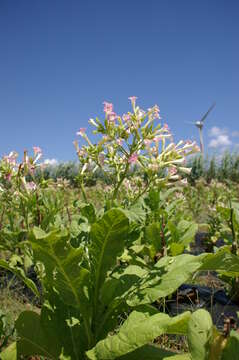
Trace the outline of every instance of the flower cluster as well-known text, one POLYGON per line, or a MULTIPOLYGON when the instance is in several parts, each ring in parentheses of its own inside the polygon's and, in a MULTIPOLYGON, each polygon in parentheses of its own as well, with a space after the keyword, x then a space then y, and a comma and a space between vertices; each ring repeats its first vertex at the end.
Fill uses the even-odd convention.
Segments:
POLYGON ((0 175, 1 183, 4 183, 7 187, 21 184, 21 188, 29 193, 30 192, 36 190, 36 185, 33 181, 27 182, 26 180, 26 176, 29 175, 33 176, 36 168, 39 166, 38 162, 42 156, 42 151, 40 147, 34 145, 33 150, 33 156, 28 155, 27 151, 24 151, 23 159, 21 162, 17 162, 18 158, 18 153, 14 151, 10 152, 9 155, 4 155, 0 161, 0 175))
POLYGON ((187 172, 190 170, 185 167, 185 159, 189 155, 199 151, 199 149, 195 142, 187 141, 181 141, 176 144, 173 141, 172 135, 168 125, 161 123, 160 108, 156 105, 150 108, 146 111, 136 105, 137 97, 133 96, 129 98, 132 106, 132 111, 125 113, 121 116, 115 113, 113 103, 103 102, 105 117, 102 122, 97 117, 88 121, 94 128, 93 134, 101 134, 101 139, 95 144, 92 143, 86 133, 86 129, 82 128, 76 133, 85 140, 86 144, 80 147, 79 142, 74 141, 77 153, 82 166, 81 174, 82 178, 87 174, 91 173, 99 168, 114 180, 114 195, 117 192, 124 180, 127 178, 132 167, 135 167, 143 173, 147 175, 148 182, 152 184, 157 180, 159 171, 164 170, 164 180, 175 179, 179 179, 182 172, 187 172))

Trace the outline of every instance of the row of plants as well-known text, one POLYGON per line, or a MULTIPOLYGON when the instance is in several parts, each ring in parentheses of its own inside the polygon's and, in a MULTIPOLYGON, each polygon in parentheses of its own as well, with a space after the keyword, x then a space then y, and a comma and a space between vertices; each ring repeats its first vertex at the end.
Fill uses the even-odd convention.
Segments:
POLYGON ((189 179, 192 184, 198 179, 203 178, 209 183, 213 180, 217 180, 221 182, 229 181, 237 183, 239 182, 239 154, 236 152, 232 153, 227 151, 219 156, 213 155, 209 157, 205 158, 202 156, 196 156, 189 160, 188 166, 192 168, 189 179))
MULTIPOLYGON (((220 182, 230 181, 235 183, 239 183, 239 157, 238 153, 225 152, 224 154, 219 157, 214 155, 206 158, 200 155, 193 156, 186 161, 186 166, 192 170, 188 176, 189 182, 194 185, 196 181, 202 178, 206 180, 209 184, 212 180, 216 180, 220 182)), ((45 180, 52 179, 55 181, 60 178, 68 180, 72 186, 77 187, 78 185, 77 176, 82 167, 77 162, 64 162, 66 163, 47 164, 49 163, 42 164, 41 168, 38 168, 35 174, 35 178, 37 182, 40 182, 43 177, 45 180)), ((106 173, 99 168, 98 168, 86 183, 87 186, 95 186, 98 181, 102 182, 104 184, 109 185, 113 183, 106 173)), ((136 173, 143 178, 147 175, 145 173, 137 164, 131 171, 131 173, 136 173)), ((157 176, 161 177, 163 173, 160 169, 157 176)))
POLYGON ((237 332, 232 330, 226 337, 214 327, 209 313, 203 309, 171 317, 163 309, 164 302, 183 284, 202 271, 215 271, 230 284, 231 290, 236 296, 239 272, 239 265, 237 239, 239 228, 239 217, 236 194, 233 188, 222 193, 217 184, 211 184, 210 190, 201 184, 194 187, 188 186, 185 178, 191 171, 186 165, 186 158, 199 150, 196 144, 188 140, 174 144, 169 127, 160 121, 160 111, 157 105, 145 111, 137 106, 135 97, 131 97, 132 111, 120 116, 115 113, 112 104, 104 102, 104 120, 89 119, 99 142, 94 143, 83 127, 78 131, 81 141, 74 141, 80 165, 76 180, 79 188, 73 188, 63 179, 54 180, 36 176, 42 154, 41 148, 34 147, 32 157, 25 152, 22 161, 18 162, 17 154, 13 152, 0 161, 0 238, 1 254, 0 267, 20 278, 35 295, 40 305, 39 311, 23 311, 15 322, 16 340, 6 347, 9 337, 5 330, 4 315, 0 319, 0 338, 2 342, 1 359, 17 359, 38 356, 49 359, 230 359, 238 352, 239 340, 237 332), (207 218, 203 219, 209 227, 209 240, 213 241, 218 234, 224 236, 225 246, 213 253, 196 256, 185 253, 203 220, 198 218, 199 212, 194 202, 201 206, 206 200, 208 207, 207 218), (181 335, 187 338, 188 352, 180 353, 159 346, 153 342, 162 334, 181 335), (86 189, 97 170, 109 179, 107 185, 86 189), (29 269, 33 269, 38 281, 28 277, 29 269), (197 202, 200 186, 204 197, 197 202), (218 215, 222 221, 217 222, 218 215))

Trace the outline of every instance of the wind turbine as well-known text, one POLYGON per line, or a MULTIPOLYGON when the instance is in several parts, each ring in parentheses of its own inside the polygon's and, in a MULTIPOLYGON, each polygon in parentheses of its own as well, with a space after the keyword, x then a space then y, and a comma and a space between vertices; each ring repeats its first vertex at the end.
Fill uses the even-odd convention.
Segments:
POLYGON ((211 111, 215 106, 215 104, 214 102, 211 106, 201 119, 195 122, 190 122, 190 124, 192 124, 196 126, 199 130, 200 145, 200 149, 203 156, 204 153, 204 149, 203 136, 202 132, 203 130, 204 122, 206 118, 211 111))

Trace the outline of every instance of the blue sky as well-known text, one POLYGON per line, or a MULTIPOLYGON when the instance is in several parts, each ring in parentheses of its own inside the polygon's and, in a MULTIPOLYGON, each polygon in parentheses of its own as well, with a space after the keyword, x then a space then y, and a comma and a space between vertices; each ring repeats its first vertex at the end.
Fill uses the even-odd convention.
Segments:
POLYGON ((160 107, 163 120, 169 124, 177 140, 184 138, 198 139, 197 129, 184 122, 196 120, 205 112, 212 102, 216 100, 216 106, 205 123, 205 141, 209 150, 220 151, 226 147, 234 148, 239 142, 239 117, 238 113, 239 95, 239 2, 235 0, 139 0, 84 0, 0 0, 0 156, 14 149, 21 153, 37 144, 44 150, 45 158, 63 160, 72 160, 76 158, 72 141, 76 138, 75 133, 81 127, 88 127, 88 119, 97 115, 103 116, 103 100, 115 103, 115 110, 120 114, 130 109, 129 96, 134 95, 138 96, 138 103, 143 108, 147 108, 157 103, 160 107))

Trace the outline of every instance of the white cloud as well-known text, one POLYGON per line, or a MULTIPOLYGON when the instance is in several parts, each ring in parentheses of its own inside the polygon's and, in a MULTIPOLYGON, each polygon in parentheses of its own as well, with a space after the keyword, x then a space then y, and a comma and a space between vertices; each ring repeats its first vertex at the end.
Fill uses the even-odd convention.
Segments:
POLYGON ((216 126, 213 126, 209 131, 208 135, 212 138, 211 139, 209 142, 209 147, 217 149, 223 152, 226 148, 232 146, 230 145, 235 145, 233 141, 232 140, 233 135, 234 137, 238 134, 239 136, 239 132, 229 132, 228 129, 224 128, 220 128, 216 126))
POLYGON ((220 134, 214 138, 210 140, 209 145, 209 147, 215 148, 222 147, 227 147, 231 145, 232 143, 229 137, 229 135, 225 134, 220 134))
POLYGON ((231 135, 233 136, 231 137, 239 137, 239 131, 233 131, 231 135))
POLYGON ((44 164, 48 165, 55 166, 58 164, 58 160, 54 158, 50 159, 46 159, 44 160, 44 164))
POLYGON ((226 129, 222 129, 218 127, 215 126, 213 127, 209 130, 209 136, 212 137, 220 137, 218 136, 223 135, 227 133, 227 130, 226 129))

